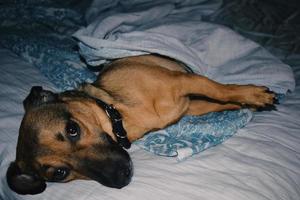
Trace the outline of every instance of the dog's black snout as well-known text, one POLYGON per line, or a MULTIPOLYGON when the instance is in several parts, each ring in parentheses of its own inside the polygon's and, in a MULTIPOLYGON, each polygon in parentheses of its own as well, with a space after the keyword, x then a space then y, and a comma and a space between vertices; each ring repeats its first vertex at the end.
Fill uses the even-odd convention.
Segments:
POLYGON ((133 175, 133 165, 131 160, 125 160, 127 161, 120 162, 118 163, 118 167, 116 168, 118 177, 121 179, 123 179, 130 180, 133 175))
POLYGON ((122 177, 127 177, 125 178, 131 177, 132 173, 132 169, 130 168, 125 168, 119 171, 119 175, 122 177))
POLYGON ((131 181, 133 174, 133 166, 131 160, 129 162, 120 164, 120 162, 116 170, 117 174, 116 172, 115 182, 112 187, 119 188, 121 188, 129 184, 131 181))

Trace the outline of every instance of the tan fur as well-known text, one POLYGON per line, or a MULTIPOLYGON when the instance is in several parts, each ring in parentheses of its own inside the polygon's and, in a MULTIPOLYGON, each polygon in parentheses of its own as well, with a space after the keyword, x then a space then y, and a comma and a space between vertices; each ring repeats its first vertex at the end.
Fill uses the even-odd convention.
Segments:
MULTIPOLYGON (((267 88, 248 85, 246 86, 220 84, 202 76, 187 73, 183 70, 182 65, 172 60, 151 55, 120 59, 110 64, 109 68, 100 75, 97 81, 92 84, 86 84, 78 89, 94 97, 100 99, 113 106, 122 114, 124 127, 127 132, 129 140, 132 141, 139 139, 146 133, 152 130, 162 129, 168 125, 177 122, 183 115, 200 115, 212 112, 225 110, 240 109, 242 104, 248 104, 254 107, 272 103, 274 95, 265 92, 267 88), (190 98, 190 95, 203 96, 218 100, 219 103, 190 98)), ((36 159, 37 165, 44 166, 52 166, 43 176, 46 180, 53 167, 63 165, 75 166, 78 164, 74 161, 84 157, 97 158, 101 157, 101 155, 95 155, 93 151, 88 151, 88 147, 95 144, 100 144, 103 142, 99 136, 102 132, 106 132, 116 141, 115 135, 112 132, 112 125, 106 113, 93 100, 85 98, 61 97, 67 109, 72 115, 72 120, 79 124, 82 134, 80 140, 75 144, 57 140, 52 133, 64 133, 66 122, 41 114, 30 111, 25 120, 36 121, 36 116, 44 116, 39 118, 38 126, 42 126, 38 136, 39 144, 43 149, 36 159)), ((85 177, 73 170, 66 181, 85 177)))
MULTIPOLYGON (((267 88, 250 85, 243 86, 237 85, 224 85, 213 81, 205 77, 198 75, 185 73, 181 65, 172 60, 151 55, 146 56, 141 56, 125 58, 116 61, 109 65, 109 69, 101 74, 97 81, 93 85, 89 84, 84 85, 81 90, 94 97, 99 98, 116 107, 121 113, 124 118, 124 126, 128 133, 129 140, 133 141, 141 137, 149 131, 163 128, 168 125, 175 122, 183 116, 188 114, 197 115, 201 115, 209 112, 236 109, 238 109, 245 104, 257 107, 273 103, 274 94, 265 93, 267 88), (222 103, 216 103, 200 100, 190 100, 189 95, 202 95, 219 101, 222 103)), ((114 134, 108 129, 103 129, 114 138, 114 134)))

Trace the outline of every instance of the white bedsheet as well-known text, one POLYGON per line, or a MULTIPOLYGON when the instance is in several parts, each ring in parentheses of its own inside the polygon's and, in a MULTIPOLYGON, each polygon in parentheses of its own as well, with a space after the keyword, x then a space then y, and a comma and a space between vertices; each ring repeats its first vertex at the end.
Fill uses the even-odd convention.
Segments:
MULTIPOLYGON (((6 50, 0 48, 0 172, 1 176, 0 185, 0 199, 7 200, 23 199, 52 200, 74 200, 115 200, 144 200, 148 199, 177 200, 192 199, 201 200, 300 200, 300 87, 297 86, 295 92, 287 97, 285 102, 278 106, 278 111, 258 113, 251 122, 234 136, 222 144, 201 153, 178 164, 174 159, 153 155, 134 146, 130 151, 135 167, 135 172, 132 182, 126 187, 120 190, 105 187, 93 181, 75 181, 65 184, 54 183, 49 184, 45 192, 34 196, 28 195, 22 196, 10 191, 6 183, 6 170, 10 162, 15 159, 15 149, 20 121, 23 114, 22 102, 32 85, 42 85, 47 88, 53 88, 51 83, 39 73, 37 69, 23 61, 6 50)), ((298 79, 300 79, 300 66, 293 68, 298 79)))

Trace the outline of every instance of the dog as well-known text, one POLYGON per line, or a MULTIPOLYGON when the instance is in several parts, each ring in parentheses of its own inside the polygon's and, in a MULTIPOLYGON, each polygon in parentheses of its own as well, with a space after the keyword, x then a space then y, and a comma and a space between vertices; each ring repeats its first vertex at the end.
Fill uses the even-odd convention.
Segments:
POLYGON ((92 179, 108 187, 121 188, 129 184, 133 175, 133 165, 127 150, 131 143, 150 131, 161 129, 176 122, 185 115, 201 115, 211 112, 240 109, 246 107, 270 110, 274 109, 277 102, 274 93, 264 86, 225 84, 221 84, 202 76, 187 72, 182 63, 172 59, 156 55, 144 55, 124 58, 113 61, 102 71, 94 83, 85 83, 75 90, 66 91, 61 93, 56 93, 46 90, 39 86, 32 87, 30 93, 23 102, 25 113, 20 127, 16 153, 16 160, 11 163, 7 171, 7 183, 12 190, 20 194, 37 194, 43 192, 46 187, 46 182, 66 182, 77 179, 92 179))

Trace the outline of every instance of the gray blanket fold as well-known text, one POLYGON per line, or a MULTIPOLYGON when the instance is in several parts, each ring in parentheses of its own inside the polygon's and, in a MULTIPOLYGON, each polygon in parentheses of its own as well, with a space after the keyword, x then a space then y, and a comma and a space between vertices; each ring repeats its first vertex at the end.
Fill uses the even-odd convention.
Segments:
POLYGON ((126 1, 126 3, 116 3, 105 1, 95 1, 94 4, 102 3, 102 7, 106 7, 110 8, 98 13, 93 22, 85 28, 78 30, 74 35, 79 41, 80 52, 89 64, 95 66, 117 58, 154 53, 164 55, 178 60, 184 63, 196 73, 204 75, 210 78, 223 83, 250 84, 263 85, 278 93, 285 93, 289 90, 293 90, 295 86, 292 70, 256 43, 245 38, 228 28, 218 25, 205 22, 201 20, 220 6, 220 1, 214 1, 204 4, 202 0, 197 3, 193 1, 185 1, 182 3, 178 3, 179 1, 151 1, 153 3, 142 4, 145 0, 135 1, 126 1), (131 8, 127 10, 124 8, 131 8))

